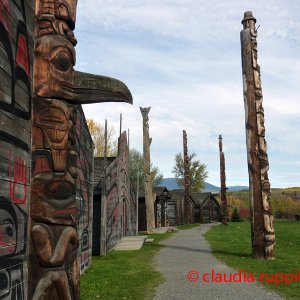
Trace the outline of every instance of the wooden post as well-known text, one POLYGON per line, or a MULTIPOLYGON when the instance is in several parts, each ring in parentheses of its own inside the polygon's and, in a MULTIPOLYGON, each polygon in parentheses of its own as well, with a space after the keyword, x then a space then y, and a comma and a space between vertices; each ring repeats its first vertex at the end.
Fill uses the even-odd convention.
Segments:
POLYGON ((138 170, 137 179, 137 185, 136 200, 136 234, 138 237, 138 216, 139 216, 138 212, 139 204, 139 199, 138 201, 139 197, 139 172, 138 170))
POLYGON ((222 224, 224 225, 228 225, 227 222, 227 205, 226 190, 227 190, 226 186, 226 182, 225 163, 225 157, 222 148, 222 137, 223 136, 219 135, 219 142, 220 162, 220 171, 221 191, 221 206, 222 224))
POLYGON ((144 166, 144 175, 145 197, 146 210, 147 226, 147 232, 152 233, 155 227, 154 203, 153 186, 153 181, 156 173, 150 171, 151 160, 150 159, 150 147, 152 140, 149 136, 149 128, 148 119, 149 121, 148 115, 151 107, 145 108, 140 107, 141 112, 143 119, 143 144, 144 166))
POLYGON ((244 15, 242 22, 244 28, 241 32, 241 38, 243 81, 244 95, 246 134, 247 153, 249 178, 251 221, 252 249, 252 253, 254 258, 274 259, 275 234, 273 224, 273 215, 270 203, 270 184, 268 176, 269 163, 267 153, 267 144, 265 139, 264 110, 262 105, 263 101, 260 73, 260 67, 257 62, 257 31, 255 27, 256 20, 253 16, 252 11, 247 11, 244 15))
POLYGON ((189 163, 188 151, 187 142, 187 134, 185 130, 183 130, 183 142, 184 162, 184 223, 187 224, 193 223, 191 221, 191 211, 192 211, 190 203, 190 186, 189 163))
POLYGON ((104 143, 104 169, 103 176, 101 184, 101 228, 100 249, 100 254, 104 256, 105 256, 107 252, 106 249, 106 241, 107 221, 107 207, 106 198, 107 200, 106 193, 106 187, 107 167, 107 126, 107 121, 105 118, 105 122, 104 143))

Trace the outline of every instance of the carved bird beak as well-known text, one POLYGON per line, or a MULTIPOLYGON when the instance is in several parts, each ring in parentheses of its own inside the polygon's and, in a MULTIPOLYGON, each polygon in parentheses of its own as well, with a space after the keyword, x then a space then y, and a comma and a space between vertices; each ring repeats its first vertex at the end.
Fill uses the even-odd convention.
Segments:
POLYGON ((132 96, 130 91, 124 83, 116 79, 108 77, 75 71, 74 88, 74 102, 77 104, 83 104, 105 102, 123 102, 127 103, 132 104, 133 102, 132 96))

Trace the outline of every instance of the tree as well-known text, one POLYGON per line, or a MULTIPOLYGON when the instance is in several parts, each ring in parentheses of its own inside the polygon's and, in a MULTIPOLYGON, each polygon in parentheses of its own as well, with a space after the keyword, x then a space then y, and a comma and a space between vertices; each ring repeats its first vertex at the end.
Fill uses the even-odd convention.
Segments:
MULTIPOLYGON (((201 163, 200 160, 195 159, 196 155, 197 154, 193 153, 189 155, 189 170, 190 184, 191 192, 200 192, 204 187, 204 182, 207 177, 206 165, 201 163)), ((184 162, 183 157, 181 153, 179 153, 175 155, 175 165, 173 168, 172 173, 174 173, 176 179, 179 186, 183 187, 184 185, 184 162)))
MULTIPOLYGON (((139 177, 139 187, 143 186, 144 182, 144 159, 142 154, 137 150, 133 148, 131 150, 130 148, 129 166, 131 182, 135 188, 137 184, 137 180, 139 177)), ((155 180, 154 178, 153 186, 157 186, 162 182, 163 176, 158 167, 154 166, 151 163, 151 172, 155 172, 155 180)))
MULTIPOLYGON (((105 126, 95 121, 91 118, 90 118, 86 120, 91 136, 95 146, 94 153, 95 157, 104 157, 105 135, 105 126)), ((115 130, 113 126, 108 126, 107 135, 107 156, 109 157, 113 157, 117 156, 118 148, 118 144, 116 140, 112 140, 115 133, 115 130)))

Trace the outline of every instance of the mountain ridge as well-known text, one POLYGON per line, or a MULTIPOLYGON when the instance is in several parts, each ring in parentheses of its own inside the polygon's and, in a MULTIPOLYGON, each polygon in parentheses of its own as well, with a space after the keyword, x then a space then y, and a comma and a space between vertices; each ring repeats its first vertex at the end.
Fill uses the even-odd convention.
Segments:
MULTIPOLYGON (((181 189, 181 188, 177 183, 176 178, 163 178, 162 182, 158 185, 161 186, 163 186, 167 188, 168 190, 181 189)), ((214 185, 207 182, 204 183, 204 190, 203 188, 202 192, 220 192, 220 187, 214 185)), ((249 187, 247 186, 242 186, 236 185, 238 186, 229 186, 227 190, 228 191, 235 191, 248 190, 249 187)))

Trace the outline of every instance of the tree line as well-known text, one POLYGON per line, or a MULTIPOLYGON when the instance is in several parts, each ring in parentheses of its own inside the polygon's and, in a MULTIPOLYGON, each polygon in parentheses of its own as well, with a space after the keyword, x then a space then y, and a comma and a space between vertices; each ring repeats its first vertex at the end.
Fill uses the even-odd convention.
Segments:
MULTIPOLYGON (((191 192, 199 192, 203 189, 205 180, 207 177, 206 165, 196 158, 196 153, 189 154, 189 173, 191 192)), ((139 187, 143 186, 144 178, 144 161, 143 154, 133 147, 129 152, 129 169, 131 181, 134 187, 136 187, 139 180, 139 187)), ((94 145, 94 157, 104 157, 105 131, 105 127, 101 123, 97 122, 91 118, 87 119, 87 123, 94 145)), ((177 153, 175 156, 175 164, 172 171, 177 182, 180 187, 184 188, 184 161, 181 153, 177 153)), ((118 144, 117 139, 113 139, 116 132, 113 126, 108 126, 107 131, 107 157, 116 157, 118 152, 118 144)), ((163 174, 157 166, 151 165, 151 172, 155 172, 155 178, 152 186, 159 186, 163 179, 163 174)))

